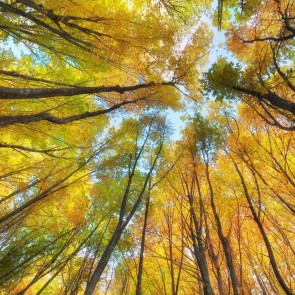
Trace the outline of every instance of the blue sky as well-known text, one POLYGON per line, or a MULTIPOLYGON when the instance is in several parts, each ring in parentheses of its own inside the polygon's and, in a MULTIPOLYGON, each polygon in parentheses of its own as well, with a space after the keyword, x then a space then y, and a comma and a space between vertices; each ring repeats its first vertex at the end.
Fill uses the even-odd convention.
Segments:
MULTIPOLYGON (((219 57, 225 57, 229 60, 236 61, 232 55, 229 52, 226 47, 225 41, 226 41, 225 35, 225 31, 220 31, 212 24, 212 20, 207 15, 201 17, 202 21, 207 23, 212 31, 214 35, 213 36, 213 40, 211 44, 211 49, 208 56, 208 61, 205 67, 204 66, 204 71, 208 70, 212 64, 216 62, 219 57)), ((206 115, 208 109, 208 104, 204 101, 202 109, 193 102, 188 100, 190 98, 183 98, 184 102, 188 105, 181 111, 177 111, 169 110, 167 112, 167 117, 168 121, 173 125, 174 131, 172 138, 174 140, 179 140, 181 136, 181 131, 185 125, 185 121, 182 119, 186 115, 193 115, 196 110, 200 111, 203 115, 206 115)), ((217 7, 217 1, 213 1, 212 7, 217 7)))

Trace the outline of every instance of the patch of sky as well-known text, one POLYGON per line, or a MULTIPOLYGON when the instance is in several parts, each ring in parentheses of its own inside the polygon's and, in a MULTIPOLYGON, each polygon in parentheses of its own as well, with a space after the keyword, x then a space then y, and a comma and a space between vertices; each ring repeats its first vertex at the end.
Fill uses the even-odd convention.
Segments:
MULTIPOLYGON (((209 114, 210 110, 210 105, 215 99, 212 93, 205 97, 201 98, 200 101, 196 102, 186 96, 186 89, 180 88, 183 93, 181 100, 184 106, 181 111, 175 111, 171 109, 166 111, 167 119, 171 124, 173 129, 172 140, 179 140, 181 137, 182 131, 191 116, 192 117, 197 113, 198 113, 205 117, 209 114)), ((208 60, 206 64, 203 69, 203 73, 204 72, 208 71, 213 64, 217 62, 218 58, 222 57, 226 58, 229 62, 238 63, 238 60, 230 53, 226 47, 226 38, 224 30, 219 31, 216 26, 213 25, 212 12, 217 6, 217 1, 213 1, 211 9, 210 17, 205 13, 200 17, 199 22, 203 22, 207 24, 210 29, 213 33, 213 38, 212 42, 211 47, 208 53, 208 60)), ((233 114, 236 113, 236 109, 234 107, 233 114)))
POLYGON ((76 61, 72 58, 67 57, 66 60, 67 64, 70 66, 77 68, 79 67, 78 62, 76 61))
POLYGON ((14 38, 10 37, 8 37, 1 45, 1 51, 10 51, 16 58, 20 59, 23 55, 30 54, 30 51, 24 43, 20 42, 17 43, 14 38))
POLYGON ((2 52, 7 51, 9 51, 12 55, 18 59, 20 59, 24 57, 25 56, 30 56, 35 64, 39 65, 37 64, 47 65, 50 61, 49 57, 43 52, 45 51, 40 50, 37 45, 31 43, 21 42, 16 41, 13 37, 9 37, 2 43, 1 50, 2 52))

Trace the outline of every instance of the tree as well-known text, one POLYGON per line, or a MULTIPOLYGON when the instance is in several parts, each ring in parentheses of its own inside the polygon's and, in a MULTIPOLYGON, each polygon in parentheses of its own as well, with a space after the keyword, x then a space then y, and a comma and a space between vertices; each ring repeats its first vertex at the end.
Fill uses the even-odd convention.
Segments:
POLYGON ((294 130, 294 79, 293 75, 294 3, 288 0, 244 1, 204 1, 166 0, 99 1, 6 0, 0 2, 0 38, 2 42, 0 74, 0 286, 2 294, 97 294, 177 295, 234 294, 293 294, 295 267, 294 230, 295 196, 294 130), (233 55, 221 57, 212 65, 210 52, 213 34, 207 16, 211 17, 222 32, 226 32, 227 46, 233 55), (176 136, 169 120, 172 110, 180 111, 183 128, 178 128, 176 136))
MULTIPOLYGON (((128 176, 126 188, 123 194, 122 198, 122 202, 120 208, 119 219, 116 227, 105 249, 100 258, 98 263, 93 272, 88 282, 86 287, 85 294, 92 294, 94 290, 96 285, 100 278, 106 266, 110 259, 112 253, 115 247, 120 240, 121 236, 123 232, 126 228, 136 212, 138 208, 141 203, 148 186, 150 179, 152 173, 155 168, 162 149, 164 139, 165 131, 165 126, 157 126, 156 129, 162 128, 162 133, 161 138, 157 139, 159 147, 156 147, 155 155, 152 155, 152 161, 150 165, 147 169, 148 171, 146 175, 143 179, 142 188, 137 189, 138 191, 137 195, 133 196, 134 193, 131 191, 133 178, 136 176, 135 173, 137 168, 139 164, 139 160, 143 155, 144 150, 148 139, 152 136, 153 128, 153 121, 152 121, 143 139, 143 143, 139 146, 135 146, 134 161, 131 153, 130 157, 130 161, 128 169, 128 176), (130 195, 134 198, 133 204, 128 206, 130 195), (131 208, 127 210, 129 206, 131 208)), ((140 137, 135 141, 140 143, 140 137)))
POLYGON ((204 80, 207 91, 213 91, 213 93, 218 99, 222 99, 226 98, 231 99, 237 97, 242 99, 242 101, 250 105, 258 115, 262 116, 269 124, 288 130, 294 130, 294 122, 295 106, 293 94, 294 92, 294 77, 292 67, 292 49, 295 29, 292 20, 292 14, 294 3, 288 0, 284 1, 270 0, 264 2, 254 13, 251 5, 251 1, 245 3, 243 11, 240 15, 236 15, 237 25, 228 25, 228 33, 227 46, 235 55, 239 62, 238 66, 221 58, 207 73, 204 80))

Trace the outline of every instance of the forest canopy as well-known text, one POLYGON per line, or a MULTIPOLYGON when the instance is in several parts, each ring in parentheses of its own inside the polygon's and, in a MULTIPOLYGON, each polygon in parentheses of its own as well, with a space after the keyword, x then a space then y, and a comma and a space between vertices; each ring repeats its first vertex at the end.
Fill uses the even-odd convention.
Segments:
POLYGON ((0 295, 50 294, 202 295, 295 294, 295 142, 295 73, 294 68, 295 4, 294 0, 202 0, 115 0, 54 1, 50 0, 0 0, 0 215, 0 295))

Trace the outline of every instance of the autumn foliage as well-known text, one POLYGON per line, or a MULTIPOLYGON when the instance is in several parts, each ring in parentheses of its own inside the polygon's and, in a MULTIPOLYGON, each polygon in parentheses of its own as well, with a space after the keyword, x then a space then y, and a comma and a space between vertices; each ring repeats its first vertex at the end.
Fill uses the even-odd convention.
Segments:
POLYGON ((295 237, 294 232, 295 198, 295 103, 294 68, 295 4, 292 0, 238 1, 206 1, 162 0, 102 1, 2 0, 0 4, 0 182, 0 295, 69 294, 202 295, 295 294, 295 237), (226 55, 216 57, 212 54, 218 29, 225 34, 226 55))

